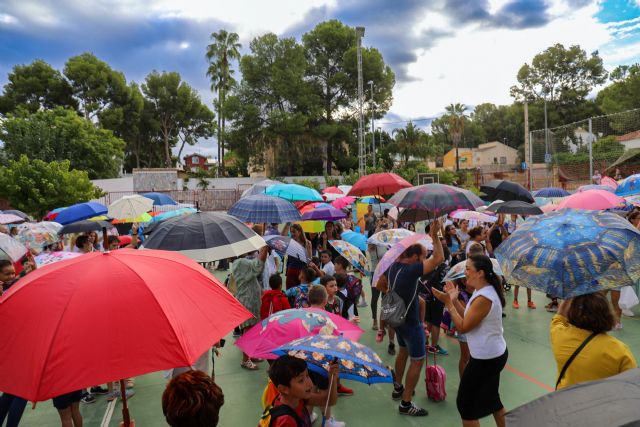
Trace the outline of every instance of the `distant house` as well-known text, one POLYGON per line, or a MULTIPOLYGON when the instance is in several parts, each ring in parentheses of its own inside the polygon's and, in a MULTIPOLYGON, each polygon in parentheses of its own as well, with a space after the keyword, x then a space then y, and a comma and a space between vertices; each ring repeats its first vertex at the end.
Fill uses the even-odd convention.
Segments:
POLYGON ((198 170, 208 171, 210 167, 208 163, 207 157, 199 154, 190 154, 184 157, 185 169, 186 171, 190 171, 194 172, 198 170))
MULTIPOLYGON (((497 141, 481 144, 476 148, 458 148, 459 166, 461 169, 494 167, 494 165, 506 167, 512 166, 518 164, 518 151, 514 148, 497 141)), ((456 164, 456 153, 454 148, 445 154, 443 161, 443 167, 451 170, 455 170, 456 164)))
POLYGON ((626 134, 621 136, 617 136, 616 139, 619 142, 625 147, 625 151, 632 149, 640 148, 640 129, 626 134))

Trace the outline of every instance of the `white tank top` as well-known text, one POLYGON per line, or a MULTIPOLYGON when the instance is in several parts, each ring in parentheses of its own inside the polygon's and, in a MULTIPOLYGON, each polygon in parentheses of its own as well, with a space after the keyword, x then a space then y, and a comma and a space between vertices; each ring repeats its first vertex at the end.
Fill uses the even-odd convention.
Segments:
POLYGON ((477 327, 465 333, 467 340, 471 356, 476 359, 486 360, 495 358, 500 356, 506 351, 506 342, 503 337, 502 316, 502 308, 499 296, 495 290, 490 284, 481 289, 475 290, 465 309, 465 316, 472 303, 477 297, 482 296, 490 300, 492 304, 490 311, 477 327))

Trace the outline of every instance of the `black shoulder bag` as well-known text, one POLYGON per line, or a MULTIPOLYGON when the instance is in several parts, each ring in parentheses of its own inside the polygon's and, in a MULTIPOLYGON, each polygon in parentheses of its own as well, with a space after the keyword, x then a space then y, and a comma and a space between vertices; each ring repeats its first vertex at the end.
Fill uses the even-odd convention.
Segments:
POLYGON ((557 390, 559 384, 563 378, 569 366, 575 358, 580 352, 598 333, 594 332, 586 338, 581 344, 573 353, 565 363, 559 375, 556 383, 555 388, 557 390))

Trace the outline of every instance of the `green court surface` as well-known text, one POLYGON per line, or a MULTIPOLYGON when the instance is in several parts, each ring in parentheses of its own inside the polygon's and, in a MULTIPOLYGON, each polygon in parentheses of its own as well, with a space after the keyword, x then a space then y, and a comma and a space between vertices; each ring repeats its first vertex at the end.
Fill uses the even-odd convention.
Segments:
MULTIPOLYGON (((526 292, 520 292, 520 310, 511 309, 512 292, 507 292, 507 316, 504 320, 504 329, 509 351, 508 364, 501 377, 501 396, 505 407, 509 410, 549 392, 554 385, 556 370, 549 343, 548 328, 552 315, 543 309, 547 301, 542 294, 534 292, 534 301, 539 306, 537 310, 526 309, 526 292)), ((449 356, 439 356, 438 361, 447 371, 447 399, 443 402, 435 403, 427 400, 423 374, 417 388, 414 401, 431 412, 427 418, 414 418, 398 415, 397 402, 391 401, 390 394, 392 389, 390 384, 381 384, 370 386, 346 380, 345 385, 354 389, 355 396, 340 397, 333 415, 351 427, 391 426, 399 425, 436 427, 461 425, 454 401, 459 380, 457 365, 459 350, 457 340, 447 337, 441 339, 441 345, 449 351, 449 356)), ((234 339, 229 336, 221 357, 216 360, 216 380, 225 393, 225 403, 221 410, 219 426, 256 426, 261 413, 261 396, 266 380, 266 364, 261 364, 261 371, 248 372, 240 367, 240 351, 233 345, 234 339)), ((130 411, 137 427, 166 425, 161 411, 161 398, 166 382, 161 373, 152 373, 136 379, 136 396, 130 400, 130 411)), ((117 426, 121 418, 121 402, 108 406, 105 397, 98 397, 96 404, 81 406, 85 427, 117 426), (113 415, 109 420, 108 409, 113 409, 113 415)), ((39 403, 34 411, 29 404, 20 426, 52 427, 61 425, 58 416, 50 401, 39 403)), ((369 307, 360 308, 361 325, 365 330, 361 342, 375 349, 387 364, 393 365, 394 358, 386 353, 386 344, 375 344, 375 332, 371 330, 371 311, 369 307)), ((611 333, 628 344, 637 357, 640 351, 640 318, 624 318, 624 330, 611 333)), ((495 425, 491 417, 482 420, 482 426, 495 425)), ((315 425, 321 426, 318 420, 315 425)))

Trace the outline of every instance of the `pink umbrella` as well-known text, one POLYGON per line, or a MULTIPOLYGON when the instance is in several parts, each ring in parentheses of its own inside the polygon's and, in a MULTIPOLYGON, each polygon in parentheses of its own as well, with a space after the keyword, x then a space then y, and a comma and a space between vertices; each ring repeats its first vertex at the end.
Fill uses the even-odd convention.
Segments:
POLYGON ((560 209, 565 208, 569 208, 591 210, 603 210, 613 208, 626 202, 623 198, 604 190, 588 190, 583 192, 579 192, 567 197, 558 205, 560 209))
POLYGON ((334 186, 330 187, 328 187, 323 190, 322 193, 325 194, 335 194, 344 195, 345 193, 341 190, 338 188, 334 186))
POLYGON ((397 243, 390 249, 385 254, 380 260, 375 270, 372 282, 372 286, 376 285, 381 275, 389 269, 390 267, 406 249, 416 243, 420 243, 428 249, 433 249, 432 237, 424 234, 414 234, 403 239, 397 243))
POLYGON ((613 178, 606 176, 601 179, 601 185, 605 185, 610 187, 614 189, 614 190, 618 187, 618 183, 613 178))
POLYGON ((356 199, 352 197, 348 196, 347 197, 343 197, 338 199, 331 202, 331 205, 338 209, 341 209, 355 202, 356 199))
POLYGON ((320 309, 310 308, 306 309, 292 309, 280 311, 273 314, 248 330, 235 344, 245 353, 253 358, 274 359, 278 357, 271 352, 275 349, 292 341, 309 335, 326 334, 341 335, 352 340, 357 341, 364 331, 356 325, 343 318, 320 309))

